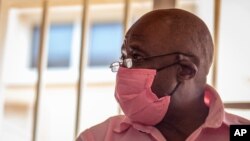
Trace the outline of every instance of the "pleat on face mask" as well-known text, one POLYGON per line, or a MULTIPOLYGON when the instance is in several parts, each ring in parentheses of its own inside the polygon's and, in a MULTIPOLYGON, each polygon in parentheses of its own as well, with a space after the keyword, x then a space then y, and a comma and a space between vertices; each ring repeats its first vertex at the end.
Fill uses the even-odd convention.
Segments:
POLYGON ((120 67, 117 74, 116 82, 115 97, 120 105, 125 115, 133 122, 142 123, 140 124, 149 125, 155 125, 161 121, 164 117, 168 109, 170 101, 170 96, 166 96, 159 98, 152 92, 151 88, 154 78, 156 74, 156 70, 150 69, 131 69, 120 67))

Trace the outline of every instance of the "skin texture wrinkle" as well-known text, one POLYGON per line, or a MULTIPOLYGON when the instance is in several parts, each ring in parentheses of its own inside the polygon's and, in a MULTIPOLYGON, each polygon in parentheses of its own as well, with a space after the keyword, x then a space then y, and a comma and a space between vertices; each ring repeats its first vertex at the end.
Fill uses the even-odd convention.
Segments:
MULTIPOLYGON (((157 72, 151 90, 159 97, 171 94, 171 101, 168 112, 166 114, 163 120, 158 124, 156 126, 168 141, 183 141, 196 129, 205 121, 208 113, 208 108, 204 103, 204 91, 206 82, 206 78, 212 61, 213 51, 213 45, 210 33, 204 22, 194 15, 185 11, 177 9, 168 9, 164 10, 158 10, 150 12, 138 20, 130 29, 126 34, 124 43, 122 47, 122 59, 127 58, 137 59, 164 54, 169 54, 177 52, 179 53, 186 54, 178 58, 178 63, 169 67, 167 67, 157 72)), ((156 67, 167 65, 169 61, 169 57, 164 56, 160 57, 149 60, 144 60, 131 68, 142 68, 159 69, 156 67)))

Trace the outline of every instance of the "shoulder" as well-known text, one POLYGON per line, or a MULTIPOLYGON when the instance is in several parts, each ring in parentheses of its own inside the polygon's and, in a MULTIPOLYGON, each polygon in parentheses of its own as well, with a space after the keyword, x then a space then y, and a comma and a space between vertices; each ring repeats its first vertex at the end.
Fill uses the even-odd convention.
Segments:
POLYGON ((240 124, 250 124, 250 120, 244 118, 237 115, 236 115, 229 113, 225 112, 225 116, 224 121, 227 125, 240 124))
POLYGON ((105 121, 94 126, 89 128, 84 131, 78 136, 77 141, 96 141, 101 140, 106 137, 107 132, 112 132, 113 129, 120 123, 121 123, 124 118, 124 116, 123 115, 119 115, 117 116, 111 117, 106 120, 105 121))

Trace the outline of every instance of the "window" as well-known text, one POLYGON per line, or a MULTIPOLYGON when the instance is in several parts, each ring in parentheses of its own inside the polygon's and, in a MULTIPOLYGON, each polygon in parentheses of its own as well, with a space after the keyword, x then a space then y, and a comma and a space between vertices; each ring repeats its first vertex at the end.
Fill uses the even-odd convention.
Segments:
MULTIPOLYGON (((49 34, 48 49, 48 68, 62 68, 68 67, 70 66, 71 50, 72 40, 73 24, 52 24, 50 28, 49 34)), ((33 29, 33 35, 31 55, 31 68, 35 68, 37 65, 38 54, 39 48, 40 28, 41 27, 35 26, 33 29)))
MULTIPOLYGON (((40 103, 37 138, 39 140, 45 141, 52 140, 66 141, 74 139, 75 114, 77 81, 79 77, 79 59, 81 43, 81 27, 82 3, 73 4, 71 0, 66 0, 69 2, 59 1, 49 7, 49 21, 51 21, 48 39, 48 71, 46 71, 46 88, 40 103)), ((0 33, 2 35, 6 35, 4 50, 3 58, 3 80, 4 98, 0 110, 3 114, 3 120, 0 120, 0 124, 3 123, 3 129, 9 129, 1 132, 3 140, 13 140, 26 141, 31 139, 32 129, 33 109, 35 103, 34 99, 35 91, 38 75, 35 69, 38 56, 39 42, 39 26, 33 26, 41 22, 42 9, 36 3, 30 4, 29 0, 25 0, 25 2, 11 2, 5 0, 9 12, 1 13, 9 20, 2 20, 0 24, 1 26, 8 22, 8 26, 6 26, 6 33, 0 33), (13 37, 15 37, 15 41, 13 43, 13 37)), ((88 58, 88 66, 83 68, 84 74, 84 97, 80 112, 85 114, 79 118, 86 122, 79 122, 81 131, 110 117, 117 114, 118 106, 113 96, 113 94, 116 74, 111 72, 107 65, 120 57, 120 46, 121 46, 123 30, 121 25, 123 17, 123 1, 119 1, 109 3, 102 1, 91 4, 89 19, 87 23, 89 32, 88 36, 86 57, 88 58), (104 62, 98 63, 89 63, 98 60, 102 60, 110 58, 104 62), (105 112, 100 112, 100 108, 105 112), (93 102, 98 98, 97 102, 93 102)), ((150 0, 137 3, 131 3, 133 19, 146 12, 151 10, 153 2, 150 0)))
POLYGON ((114 61, 119 59, 120 55, 120 48, 122 40, 122 25, 119 23, 108 23, 102 24, 104 23, 100 23, 96 24, 93 24, 91 28, 90 48, 89 49, 89 60, 88 64, 90 67, 101 66, 107 66, 114 61))

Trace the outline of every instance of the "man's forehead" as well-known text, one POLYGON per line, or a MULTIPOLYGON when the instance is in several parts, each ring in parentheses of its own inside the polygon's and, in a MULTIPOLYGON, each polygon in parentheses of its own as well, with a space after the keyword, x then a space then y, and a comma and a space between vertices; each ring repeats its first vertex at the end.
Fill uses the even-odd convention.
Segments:
POLYGON ((136 39, 140 40, 144 39, 145 36, 149 36, 155 32, 157 31, 155 30, 151 30, 154 29, 158 28, 158 29, 162 28, 162 25, 165 26, 167 25, 163 24, 161 24, 162 22, 161 20, 154 18, 156 17, 150 16, 144 16, 131 26, 131 27, 127 33, 125 37, 125 38, 130 39, 136 39))
POLYGON ((143 40, 145 35, 143 35, 143 33, 137 31, 137 32, 134 30, 132 29, 131 28, 125 36, 125 39, 126 41, 131 40, 143 40))
POLYGON ((142 34, 137 34, 133 33, 128 35, 126 35, 124 41, 123 48, 129 50, 143 50, 142 47, 143 47, 145 43, 145 39, 146 40, 144 35, 142 34))
MULTIPOLYGON (((124 39, 124 45, 123 50, 125 50, 129 52, 133 50, 133 51, 137 51, 142 53, 146 55, 155 54, 153 53, 158 53, 162 52, 162 46, 166 45, 166 43, 165 42, 170 39, 164 39, 164 41, 162 41, 163 36, 164 37, 167 37, 166 34, 167 33, 163 31, 165 30, 156 29, 157 27, 155 26, 144 28, 141 26, 137 25, 137 26, 132 27, 126 35, 124 39), (162 33, 159 33, 160 32, 162 33), (165 36, 164 35, 165 33, 165 36)), ((163 49, 166 50, 166 48, 163 49)))

